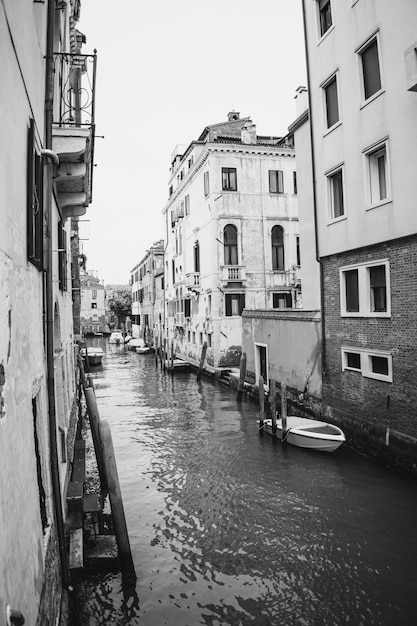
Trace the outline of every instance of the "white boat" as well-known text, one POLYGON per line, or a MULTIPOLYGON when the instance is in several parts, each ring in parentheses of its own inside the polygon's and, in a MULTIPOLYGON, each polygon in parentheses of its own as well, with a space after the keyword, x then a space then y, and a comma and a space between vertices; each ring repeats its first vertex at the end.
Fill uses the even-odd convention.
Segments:
POLYGON ((127 346, 129 351, 130 350, 135 351, 137 347, 138 348, 145 347, 145 345, 143 339, 139 338, 132 338, 129 342, 127 346))
POLYGON ((150 348, 148 346, 142 345, 143 346, 136 347, 136 352, 139 354, 146 354, 150 352, 150 348))
POLYGON ((104 355, 104 351, 99 347, 87 347, 87 350, 85 347, 80 349, 80 354, 83 359, 86 359, 88 355, 88 361, 89 365, 102 365, 102 359, 104 355))
MULTIPOLYGON (((299 447, 312 449, 320 451, 332 452, 338 449, 345 441, 345 436, 342 430, 338 426, 317 420, 289 415, 287 418, 287 431, 285 435, 285 439, 288 443, 299 447)), ((263 427, 264 431, 272 435, 272 419, 265 419, 263 427)), ((276 435, 280 440, 282 433, 282 420, 277 418, 277 424, 276 435)))
POLYGON ((122 333, 119 331, 113 331, 110 336, 109 343, 111 344, 115 344, 120 345, 124 343, 124 339, 122 333))
POLYGON ((132 336, 128 334, 127 334, 124 339, 124 343, 127 344, 132 340, 132 336))

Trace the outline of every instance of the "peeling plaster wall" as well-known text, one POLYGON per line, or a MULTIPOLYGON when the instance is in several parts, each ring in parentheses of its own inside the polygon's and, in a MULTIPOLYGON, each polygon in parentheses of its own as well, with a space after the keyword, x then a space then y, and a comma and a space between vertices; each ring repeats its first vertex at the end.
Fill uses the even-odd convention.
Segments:
POLYGON ((255 354, 255 343, 267 345, 268 377, 286 385, 299 392, 321 398, 322 391, 321 382, 321 357, 320 318, 318 312, 308 312, 300 310, 282 313, 275 311, 245 311, 243 315, 243 350, 247 355, 247 377, 253 379, 249 382, 256 382, 258 375, 255 354))

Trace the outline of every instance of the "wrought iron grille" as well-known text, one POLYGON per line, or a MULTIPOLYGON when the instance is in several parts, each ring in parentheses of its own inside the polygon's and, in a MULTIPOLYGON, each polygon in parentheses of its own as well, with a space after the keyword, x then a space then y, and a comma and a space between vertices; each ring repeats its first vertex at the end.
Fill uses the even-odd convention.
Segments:
POLYGON ((94 127, 95 101, 96 64, 97 58, 96 51, 91 55, 82 54, 54 53, 55 97, 53 120, 54 124, 61 126, 94 127))

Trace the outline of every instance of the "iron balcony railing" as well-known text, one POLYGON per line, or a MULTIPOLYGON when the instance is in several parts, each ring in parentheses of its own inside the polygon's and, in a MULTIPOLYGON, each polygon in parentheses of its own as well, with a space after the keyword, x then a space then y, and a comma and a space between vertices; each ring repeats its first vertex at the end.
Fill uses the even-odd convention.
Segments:
POLYGON ((54 53, 55 99, 53 118, 53 123, 62 126, 91 127, 94 133, 95 113, 95 91, 97 56, 95 50, 93 54, 54 53))

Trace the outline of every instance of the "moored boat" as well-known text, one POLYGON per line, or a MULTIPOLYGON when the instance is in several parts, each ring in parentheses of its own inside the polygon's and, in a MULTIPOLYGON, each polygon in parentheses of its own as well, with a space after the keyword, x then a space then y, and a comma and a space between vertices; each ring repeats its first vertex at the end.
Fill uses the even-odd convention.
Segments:
MULTIPOLYGON (((332 452, 338 449, 346 440, 344 433, 338 426, 321 421, 291 415, 287 417, 287 429, 284 435, 285 441, 294 446, 328 452, 332 452)), ((266 419, 262 429, 272 435, 272 419, 266 419)), ((277 419, 276 435, 280 440, 282 437, 282 419, 277 419)))
POLYGON ((143 345, 135 348, 136 352, 139 354, 146 354, 150 352, 150 348, 147 346, 143 345))
POLYGON ((104 355, 104 351, 99 347, 87 347, 87 349, 84 347, 80 349, 80 354, 83 359, 86 359, 88 355, 88 361, 89 365, 102 365, 102 359, 104 355))
POLYGON ((113 331, 110 336, 109 341, 110 344, 114 344, 119 345, 124 343, 124 341, 123 334, 119 331, 113 331))

